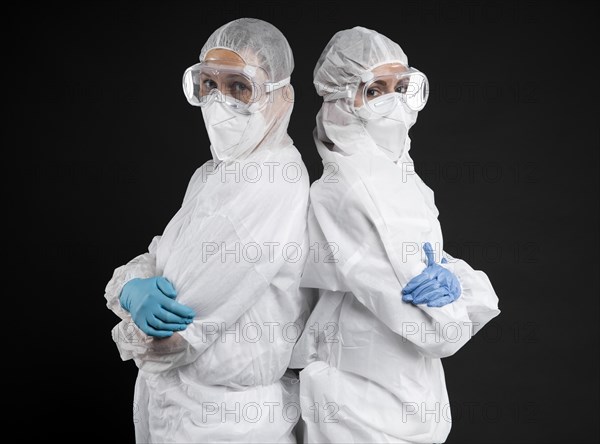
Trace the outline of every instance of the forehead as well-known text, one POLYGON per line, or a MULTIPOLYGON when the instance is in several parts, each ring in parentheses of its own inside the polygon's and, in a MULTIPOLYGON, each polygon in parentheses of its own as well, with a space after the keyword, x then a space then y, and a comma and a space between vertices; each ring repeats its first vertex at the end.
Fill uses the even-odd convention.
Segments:
POLYGON ((405 66, 399 63, 391 63, 387 64, 381 65, 371 70, 375 77, 381 76, 392 75, 404 72, 408 70, 405 66))
POLYGON ((228 49, 216 48, 217 49, 212 49, 205 54, 204 60, 207 62, 218 62, 219 65, 225 65, 233 67, 239 67, 243 68, 246 64, 240 55, 228 49))

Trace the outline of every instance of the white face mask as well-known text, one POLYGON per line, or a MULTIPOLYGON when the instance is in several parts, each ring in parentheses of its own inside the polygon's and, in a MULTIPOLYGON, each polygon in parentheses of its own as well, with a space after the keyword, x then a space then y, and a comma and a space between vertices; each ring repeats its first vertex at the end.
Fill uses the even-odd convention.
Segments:
MULTIPOLYGON (((355 109, 356 114, 362 121, 367 133, 378 147, 393 161, 398 160, 409 148, 410 140, 408 136, 408 131, 416 121, 417 116, 417 112, 409 110, 405 104, 400 101, 400 103, 396 103, 392 110, 384 116, 373 112, 367 104, 355 109)), ((378 102, 389 101, 389 97, 383 96, 369 102, 371 107, 376 108, 378 102)))
POLYGON ((224 161, 236 159, 254 149, 265 136, 266 128, 265 119, 261 112, 257 112, 249 114, 238 113, 219 96, 201 109, 206 128, 210 139, 213 156, 219 161, 224 161))

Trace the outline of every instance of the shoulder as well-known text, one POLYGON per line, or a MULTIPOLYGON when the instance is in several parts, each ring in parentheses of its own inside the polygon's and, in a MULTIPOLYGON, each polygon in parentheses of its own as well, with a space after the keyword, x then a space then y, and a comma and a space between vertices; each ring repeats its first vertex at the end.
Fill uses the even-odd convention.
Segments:
POLYGON ((300 154, 294 146, 290 145, 277 151, 272 151, 260 153, 247 159, 239 164, 241 178, 247 186, 249 192, 255 193, 275 201, 285 201, 291 198, 308 199, 310 184, 308 172, 300 154))
POLYGON ((331 213, 338 213, 351 212, 355 209, 371 199, 364 185, 362 178, 358 174, 354 174, 347 168, 336 166, 328 170, 325 166, 322 177, 314 182, 310 188, 310 200, 312 205, 323 209, 331 213))
POLYGON ((183 202, 185 202, 199 191, 206 182, 208 177, 214 174, 216 166, 215 162, 211 159, 195 170, 190 179, 188 183, 183 202))

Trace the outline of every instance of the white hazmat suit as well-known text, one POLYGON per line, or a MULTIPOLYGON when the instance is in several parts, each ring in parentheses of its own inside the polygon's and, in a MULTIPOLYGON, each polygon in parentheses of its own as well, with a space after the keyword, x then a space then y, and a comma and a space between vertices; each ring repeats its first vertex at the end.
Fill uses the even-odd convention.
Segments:
MULTIPOLYGON (((293 347, 309 311, 298 287, 307 247, 306 221, 309 179, 301 157, 287 133, 292 108, 293 88, 287 85, 271 93, 267 105, 256 115, 259 123, 247 124, 262 132, 256 146, 240 142, 236 150, 227 145, 227 161, 220 161, 212 139, 211 149, 214 158, 200 167, 191 178, 181 207, 168 224, 161 236, 155 237, 147 252, 116 269, 106 288, 107 306, 123 319, 113 330, 113 336, 123 360, 133 359, 139 368, 135 391, 134 416, 137 442, 295 442, 292 430, 299 417, 297 380, 287 369, 293 347), (177 291, 177 301, 193 309, 197 317, 186 329, 166 339, 154 339, 144 334, 131 320, 129 313, 121 308, 118 297, 123 286, 130 279, 165 276, 177 291)), ((293 69, 292 52, 284 36, 272 25, 256 19, 240 19, 224 25, 212 34, 202 49, 200 60, 211 48, 224 48, 236 52, 246 63, 263 68, 273 82, 289 78, 293 69)), ((219 124, 205 118, 211 114, 211 107, 202 110, 208 127, 219 124)))
POLYGON ((300 374, 300 399, 307 443, 330 442, 408 442, 423 443, 444 442, 451 428, 450 411, 441 359, 456 352, 488 321, 499 314, 497 297, 486 275, 444 252, 442 235, 433 193, 416 174, 409 153, 408 129, 416 120, 416 112, 408 113, 392 129, 395 138, 387 137, 383 126, 374 137, 354 106, 354 98, 364 73, 382 64, 399 63, 408 67, 407 57, 398 45, 381 34, 361 27, 336 33, 323 52, 314 71, 314 82, 318 93, 323 96, 349 91, 348 98, 324 102, 318 115, 314 138, 324 165, 323 177, 312 185, 308 220, 310 244, 321 253, 308 258, 301 285, 320 289, 318 302, 295 349, 290 367, 303 369, 300 374), (412 278, 420 274, 426 266, 421 248, 425 241, 433 245, 439 262, 442 255, 450 262, 444 265, 458 277, 463 291, 460 298, 451 304, 435 308, 403 302, 401 291, 412 278), (382 146, 392 140, 400 146, 382 146))

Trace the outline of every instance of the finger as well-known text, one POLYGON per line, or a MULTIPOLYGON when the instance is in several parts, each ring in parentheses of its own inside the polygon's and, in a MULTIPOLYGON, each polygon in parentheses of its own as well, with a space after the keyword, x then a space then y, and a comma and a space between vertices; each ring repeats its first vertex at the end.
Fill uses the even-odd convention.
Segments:
POLYGON ((152 327, 148 325, 146 325, 144 329, 141 330, 148 335, 159 338, 164 338, 172 336, 173 332, 171 331, 162 331, 156 330, 152 327))
POLYGON ((450 290, 453 285, 453 281, 456 279, 452 272, 451 272, 442 266, 438 265, 433 268, 433 273, 441 285, 446 285, 450 290))
POLYGON ((454 297, 455 301, 461 294, 461 290, 460 281, 459 283, 458 279, 454 279, 451 286, 451 293, 454 297))
POLYGON ((438 298, 448 295, 448 290, 444 287, 440 288, 431 289, 422 293, 418 296, 414 297, 413 303, 419 304, 423 303, 427 303, 438 298))
POLYGON ((450 292, 450 294, 453 298, 453 301, 457 300, 461 295, 461 291, 460 286, 458 288, 450 292))
POLYGON ((176 297, 177 293, 171 282, 169 281, 165 278, 161 276, 157 278, 156 282, 157 286, 162 293, 169 297, 173 299, 176 297))
POLYGON ((405 293, 402 297, 402 300, 405 302, 412 302, 413 300, 413 295, 410 293, 406 294, 405 293))
POLYGON ((412 292, 414 299, 419 299, 420 295, 429 290, 440 288, 440 285, 438 281, 434 279, 435 280, 430 280, 424 283, 418 287, 412 292))
POLYGON ((431 266, 435 264, 435 257, 433 249, 430 243, 426 242, 423 247, 423 249, 426 255, 427 259, 428 266, 431 266))
POLYGON ((457 295, 461 293, 461 288, 460 283, 457 277, 451 272, 447 271, 444 275, 439 277, 438 280, 449 289, 449 293, 453 295, 457 295))
POLYGON ((442 258, 441 263, 445 264, 449 262, 447 260, 444 256, 444 258, 442 258))
POLYGON ((192 318, 196 315, 194 311, 190 308, 177 302, 174 300, 168 298, 164 298, 161 302, 161 306, 172 313, 179 316, 192 318))
POLYGON ((448 295, 448 290, 439 288, 435 290, 431 290, 422 294, 419 298, 415 297, 412 304, 427 304, 432 301, 448 295))
POLYGON ((429 278, 427 274, 423 272, 417 276, 411 279, 407 285, 406 285, 402 291, 403 294, 411 293, 420 285, 429 280, 429 278))
POLYGON ((428 307, 441 307, 445 305, 449 304, 453 302, 452 296, 448 295, 443 297, 442 297, 432 301, 427 304, 428 307))
POLYGON ((170 312, 165 309, 161 308, 154 313, 155 317, 166 323, 177 324, 188 324, 194 321, 193 319, 188 317, 183 317, 170 312))
POLYGON ((425 270, 431 280, 438 280, 441 284, 443 277, 444 273, 447 271, 445 268, 438 264, 433 263, 433 264, 428 266, 425 270))
POLYGON ((148 325, 158 331, 180 331, 184 330, 187 326, 187 324, 166 323, 162 321, 155 316, 154 316, 148 320, 148 325))

